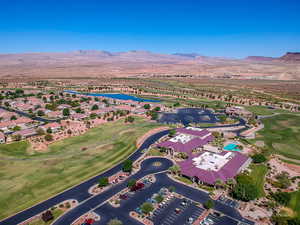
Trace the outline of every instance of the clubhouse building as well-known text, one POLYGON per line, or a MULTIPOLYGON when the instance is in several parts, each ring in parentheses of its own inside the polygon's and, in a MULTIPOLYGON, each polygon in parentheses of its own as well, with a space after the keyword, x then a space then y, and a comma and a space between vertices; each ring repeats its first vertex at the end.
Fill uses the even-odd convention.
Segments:
POLYGON ((190 178, 195 182, 199 183, 203 183, 211 185, 215 185, 216 181, 221 181, 225 183, 228 180, 234 178, 238 174, 247 168, 251 162, 251 158, 244 155, 239 152, 232 152, 224 151, 220 153, 216 153, 204 151, 197 156, 178 163, 181 168, 181 174, 190 178))
POLYGON ((185 127, 176 129, 176 135, 168 140, 161 142, 156 146, 160 148, 165 148, 172 154, 175 152, 184 152, 188 154, 188 159, 178 162, 181 169, 181 174, 189 178, 195 182, 211 185, 215 185, 216 181, 226 182, 228 180, 233 178, 248 167, 252 159, 237 151, 209 151, 206 146, 210 146, 209 143, 214 140, 214 137, 209 130, 191 127, 185 127))
POLYGON ((172 138, 157 145, 160 148, 165 148, 172 152, 172 151, 179 152, 184 152, 188 154, 189 155, 191 155, 193 150, 197 149, 201 149, 202 147, 210 142, 215 138, 213 136, 208 130, 204 129, 197 128, 191 127, 188 127, 184 128, 180 128, 176 129, 176 136, 172 138))

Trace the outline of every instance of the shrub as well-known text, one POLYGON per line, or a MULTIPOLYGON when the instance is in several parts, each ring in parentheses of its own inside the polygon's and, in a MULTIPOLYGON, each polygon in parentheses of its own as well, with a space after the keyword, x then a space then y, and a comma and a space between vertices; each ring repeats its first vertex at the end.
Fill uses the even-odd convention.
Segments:
POLYGON ((252 156, 252 158, 253 162, 256 163, 262 163, 266 161, 267 159, 263 154, 259 153, 252 156))
POLYGON ((176 133, 176 130, 175 129, 171 129, 169 132, 168 136, 170 137, 174 137, 176 133))
POLYGON ((121 221, 117 219, 112 219, 106 224, 109 225, 123 225, 122 221, 121 221))
POLYGON ((150 107, 150 104, 145 104, 144 107, 144 109, 150 109, 151 105, 150 107))
POLYGON ((131 172, 132 170, 132 161, 131 160, 126 160, 123 164, 123 168, 121 169, 125 172, 131 172))
POLYGON ((246 201, 246 202, 258 198, 259 194, 259 192, 256 187, 253 180, 250 176, 243 174, 239 175, 238 175, 236 179, 237 183, 234 187, 231 193, 232 197, 233 197, 239 200, 246 201))
POLYGON ((206 209, 210 209, 214 207, 214 202, 210 199, 206 201, 203 205, 206 209))
POLYGON ((63 111, 63 116, 70 116, 70 112, 69 108, 64 108, 63 111))
POLYGON ((277 202, 282 205, 287 206, 291 199, 291 194, 287 192, 277 192, 275 193, 271 193, 270 196, 272 198, 277 202))
POLYGON ((155 200, 159 203, 163 201, 164 199, 162 195, 159 194, 155 196, 155 200))
POLYGON ((149 214, 152 210, 153 212, 154 208, 152 204, 148 202, 146 202, 142 204, 141 209, 144 214, 149 214))
POLYGON ((131 188, 136 185, 136 180, 134 179, 130 179, 128 182, 127 186, 130 188, 131 188))
POLYGON ((108 185, 109 184, 109 180, 108 177, 101 177, 98 182, 98 186, 100 187, 104 187, 108 185))
POLYGON ((52 141, 53 140, 53 136, 51 134, 47 134, 46 136, 45 134, 45 140, 48 141, 52 141))

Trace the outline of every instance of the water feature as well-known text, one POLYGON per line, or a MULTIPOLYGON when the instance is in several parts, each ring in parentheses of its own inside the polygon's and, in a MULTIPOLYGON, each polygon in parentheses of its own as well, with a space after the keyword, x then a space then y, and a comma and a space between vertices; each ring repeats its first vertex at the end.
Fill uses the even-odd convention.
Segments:
POLYGON ((130 100, 140 102, 160 102, 159 100, 155 100, 140 98, 135 96, 123 94, 117 93, 83 93, 75 91, 68 90, 64 91, 64 92, 72 94, 79 94, 88 96, 99 97, 104 97, 121 100, 130 100))

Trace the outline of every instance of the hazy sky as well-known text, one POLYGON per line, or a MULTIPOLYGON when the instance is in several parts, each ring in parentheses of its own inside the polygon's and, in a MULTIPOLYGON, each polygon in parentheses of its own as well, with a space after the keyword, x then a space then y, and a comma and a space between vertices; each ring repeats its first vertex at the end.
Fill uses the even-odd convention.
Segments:
POLYGON ((179 0, 47 0, 0 0, 1 11, 0 16, 0 53, 60 51, 71 51, 81 49, 91 49, 112 51, 145 50, 163 53, 188 52, 196 52, 200 54, 212 56, 244 57, 250 55, 280 56, 288 51, 300 51, 300 0, 179 0))

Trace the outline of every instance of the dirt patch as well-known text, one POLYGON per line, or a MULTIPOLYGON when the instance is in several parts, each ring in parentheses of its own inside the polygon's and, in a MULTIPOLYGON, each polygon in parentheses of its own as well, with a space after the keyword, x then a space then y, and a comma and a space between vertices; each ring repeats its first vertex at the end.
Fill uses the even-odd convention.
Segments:
POLYGON ((291 170, 296 172, 296 173, 300 174, 300 166, 298 165, 292 164, 284 163, 285 166, 291 170))
POLYGON ((265 145, 264 141, 257 141, 256 140, 255 145, 259 147, 264 147, 265 145))
POLYGON ((138 147, 140 147, 143 142, 149 137, 154 134, 159 132, 162 131, 170 129, 171 128, 164 126, 166 127, 161 127, 153 129, 149 131, 137 140, 136 145, 138 147))

